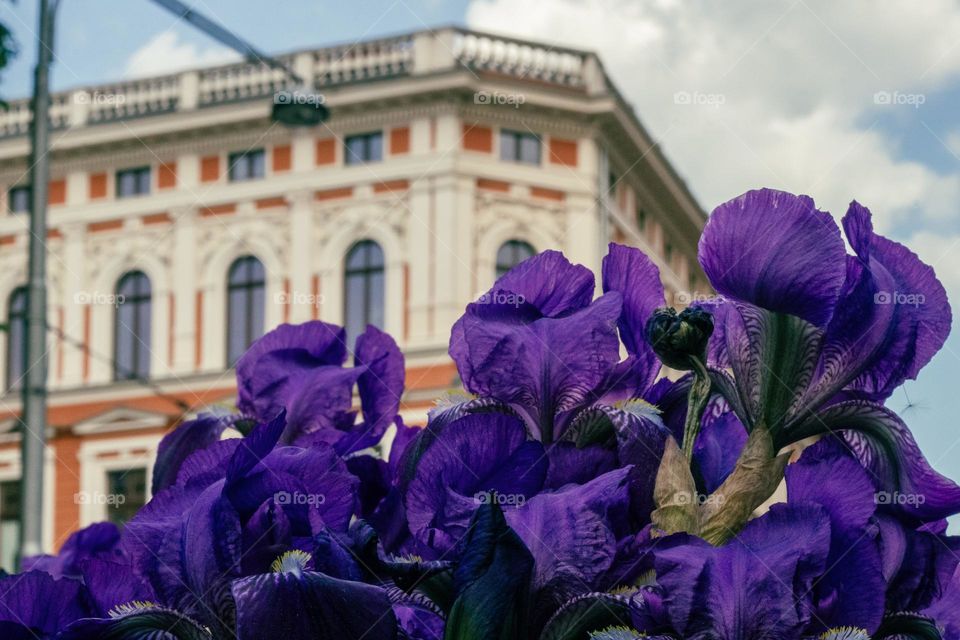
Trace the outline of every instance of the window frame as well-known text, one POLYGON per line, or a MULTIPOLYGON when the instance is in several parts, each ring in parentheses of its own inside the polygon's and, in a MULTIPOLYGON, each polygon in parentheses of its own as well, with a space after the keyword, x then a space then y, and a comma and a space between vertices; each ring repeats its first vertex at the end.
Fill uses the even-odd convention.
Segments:
POLYGON ((32 185, 16 185, 9 188, 7 194, 7 209, 9 214, 16 214, 29 213, 31 208, 32 200, 32 185), (26 193, 26 207, 21 209, 16 209, 13 207, 14 197, 14 193, 26 193))
POLYGON ((29 291, 27 285, 20 285, 12 290, 7 300, 7 329, 5 373, 4 390, 8 393, 22 389, 21 381, 27 370, 27 355, 26 351, 27 331, 27 321, 29 310, 29 291), (15 321, 20 323, 21 357, 20 370, 17 376, 16 387, 14 384, 12 348, 14 341, 14 333, 11 329, 15 321), (18 311, 15 317, 13 312, 15 297, 22 295, 23 303, 22 310, 18 311))
POLYGON ((153 312, 152 283, 148 275, 141 270, 137 269, 123 273, 116 282, 115 293, 113 356, 113 381, 118 382, 133 380, 149 379, 150 375, 152 333, 153 329, 152 312, 153 312), (134 318, 132 324, 133 328, 129 333, 132 337, 132 365, 128 371, 121 375, 119 357, 121 333, 120 324, 120 309, 129 303, 134 304, 133 310, 134 318), (133 298, 129 300, 127 294, 122 292, 124 282, 135 279, 133 298), (141 319, 145 313, 148 333, 145 337, 140 334, 141 319), (140 287, 143 283, 147 284, 145 291, 140 287), (119 302, 122 294, 123 301, 119 302))
POLYGON ((511 162, 532 166, 542 166, 543 150, 543 143, 540 137, 532 132, 501 128, 499 137, 500 149, 500 161, 511 162), (525 159, 523 151, 523 140, 536 142, 536 160, 525 159), (504 139, 510 139, 514 153, 507 155, 504 139))
POLYGON ((244 182, 263 179, 266 177, 267 170, 266 165, 266 154, 264 148, 255 148, 242 151, 234 152, 229 153, 227 157, 227 176, 228 182, 244 182), (246 173, 242 176, 237 175, 236 171, 241 165, 244 166, 246 173), (259 172, 255 173, 252 169, 254 167, 258 168, 259 172), (259 163, 254 163, 254 159, 259 159, 259 163))
POLYGON ((124 199, 149 195, 151 193, 152 181, 152 166, 146 165, 115 170, 115 197, 118 199, 124 199), (134 175, 134 180, 135 190, 130 193, 124 193, 121 188, 122 178, 126 175, 134 175))
POLYGON ((374 285, 373 280, 378 274, 380 278, 379 294, 381 312, 380 325, 386 325, 386 254, 380 244, 372 238, 363 238, 353 243, 344 255, 343 270, 343 323, 347 336, 347 347, 352 348, 353 341, 359 334, 351 336, 350 331, 353 324, 350 317, 351 302, 350 293, 350 282, 352 278, 363 278, 363 309, 362 313, 363 321, 358 328, 361 333, 367 325, 372 324, 381 329, 386 328, 373 322, 373 309, 374 285), (364 250, 363 264, 358 267, 350 267, 351 258, 355 252, 364 250), (369 248, 376 248, 379 258, 379 264, 370 259, 371 255, 369 248))
POLYGON ((266 268, 262 261, 254 255, 248 253, 233 260, 228 268, 226 278, 226 339, 225 352, 228 368, 234 367, 253 342, 264 334, 266 321, 266 308, 262 315, 263 321, 258 333, 253 330, 255 315, 253 311, 255 292, 258 288, 262 290, 262 297, 266 306, 266 295, 267 275, 266 268), (234 358, 231 352, 231 328, 233 323, 231 299, 234 291, 244 291, 243 313, 244 321, 244 339, 245 345, 240 353, 234 358), (235 282, 233 276, 234 272, 253 262, 260 266, 260 278, 248 278, 244 275, 244 280, 235 282))
POLYGON ((353 134, 344 137, 344 164, 351 166, 383 161, 384 153, 384 141, 383 130, 379 130, 353 134), (351 148, 351 142, 359 140, 362 144, 362 152, 360 157, 356 157, 351 148), (379 140, 379 151, 377 157, 374 158, 372 152, 373 148, 371 143, 375 139, 379 140))
POLYGON ((511 238, 499 244, 495 257, 495 276, 497 280, 510 270, 525 260, 537 255, 536 248, 528 241, 518 238, 511 238), (511 257, 516 257, 517 249, 521 247, 530 251, 530 255, 514 263, 508 267, 506 262, 501 262, 501 253, 506 249, 512 250, 515 255, 511 257))

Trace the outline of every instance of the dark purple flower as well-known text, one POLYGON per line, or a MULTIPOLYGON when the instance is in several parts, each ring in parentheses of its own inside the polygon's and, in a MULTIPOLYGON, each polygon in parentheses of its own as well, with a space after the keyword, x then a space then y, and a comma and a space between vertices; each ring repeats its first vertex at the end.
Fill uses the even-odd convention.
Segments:
POLYGON ((287 414, 287 427, 281 440, 286 443, 326 442, 342 453, 361 450, 377 443, 396 416, 403 390, 404 366, 403 355, 391 337, 371 325, 357 338, 354 352, 355 364, 354 368, 343 368, 347 355, 343 328, 313 320, 300 325, 282 325, 256 341, 237 363, 238 407, 242 413, 260 422, 270 421, 283 409, 287 414), (352 406, 354 385, 358 386, 364 421, 358 424, 352 406))
POLYGON ((857 255, 847 257, 839 229, 829 214, 816 210, 810 198, 766 189, 747 193, 715 209, 700 240, 700 262, 714 287, 729 299, 712 307, 717 327, 710 351, 716 363, 733 371, 733 383, 717 381, 742 421, 752 431, 758 424, 772 432, 776 448, 818 434, 839 432, 870 473, 878 490, 926 497, 894 507, 921 519, 936 519, 960 511, 960 487, 935 472, 922 456, 910 432, 897 416, 877 404, 904 380, 914 378, 945 341, 952 317, 945 293, 932 270, 906 248, 873 232, 869 211, 854 201, 844 218, 844 229, 857 255))
POLYGON ((30 640, 51 638, 73 621, 91 616, 93 611, 84 586, 80 580, 69 578, 56 579, 46 572, 35 570, 16 575, 0 577, 0 637, 11 640, 30 640))
POLYGON ((292 550, 277 560, 272 572, 249 576, 233 581, 231 591, 236 604, 237 640, 257 640, 270 637, 295 639, 300 638, 313 638, 317 640, 340 640, 346 638, 368 638, 372 640, 395 640, 397 636, 397 621, 385 589, 358 582, 335 579, 321 573, 308 570, 309 554, 292 550))
POLYGON ((158 494, 124 529, 124 546, 131 552, 137 572, 146 577, 163 605, 192 616, 215 629, 229 628, 228 609, 230 582, 233 578, 266 572, 274 559, 292 548, 312 548, 312 537, 328 529, 345 532, 356 507, 356 480, 336 453, 327 446, 319 445, 309 448, 275 446, 285 426, 283 415, 257 428, 245 438, 226 441, 216 449, 225 462, 218 465, 226 471, 218 478, 200 472, 191 475, 191 457, 181 469, 177 483, 158 494))
POLYGON ((674 632, 685 638, 777 638, 783 640, 800 640, 813 619, 809 603, 815 582, 825 571, 830 547, 830 520, 825 511, 817 505, 789 506, 778 505, 765 515, 749 523, 737 537, 722 547, 713 547, 698 539, 679 534, 666 539, 654 549, 657 584, 663 589, 663 601, 674 632))

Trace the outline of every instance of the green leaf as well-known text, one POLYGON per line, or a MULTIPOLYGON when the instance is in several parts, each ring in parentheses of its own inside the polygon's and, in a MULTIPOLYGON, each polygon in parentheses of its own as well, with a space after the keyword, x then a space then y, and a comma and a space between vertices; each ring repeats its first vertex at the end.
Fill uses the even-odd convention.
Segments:
POLYGON ((612 420, 603 407, 591 407, 580 412, 563 434, 561 439, 573 442, 578 449, 594 444, 608 444, 615 436, 615 428, 612 420))
POLYGON ((899 640, 942 640, 942 636, 933 620, 920 614, 909 612, 900 612, 887 615, 874 635, 874 640, 880 640, 895 637, 899 640))
POLYGON ((844 627, 840 628, 832 629, 820 635, 819 640, 871 640, 870 636, 865 630, 852 627, 844 627))
POLYGON ((77 620, 56 637, 65 640, 85 640, 91 638, 102 640, 152 640, 156 638, 165 638, 171 640, 211 640, 212 636, 207 630, 184 614, 149 603, 136 602, 118 607, 111 611, 111 617, 98 619, 93 618, 77 620))
POLYGON ((480 506, 475 513, 463 540, 461 561, 454 572, 454 585, 456 598, 451 608, 445 630, 445 640, 513 640, 526 636, 530 582, 535 560, 520 538, 507 524, 499 505, 492 501, 480 506))
POLYGON ((701 522, 699 536, 714 545, 723 544, 741 530, 756 509, 772 495, 784 477, 784 471, 789 458, 788 452, 777 457, 770 432, 762 427, 757 427, 751 432, 732 472, 705 502, 700 514, 701 522))
POLYGON ((651 515, 652 522, 659 532, 667 535, 679 532, 698 533, 700 528, 700 518, 696 487, 688 462, 673 437, 668 437, 665 444, 664 453, 657 474, 654 491, 654 500, 657 507, 651 515))
MULTIPOLYGON (((574 598, 561 607, 546 624, 540 636, 540 640, 590 640, 592 632, 596 632, 613 627, 629 627, 631 624, 629 596, 604 593, 589 593, 574 598)), ((630 638, 635 636, 624 636, 630 638)))

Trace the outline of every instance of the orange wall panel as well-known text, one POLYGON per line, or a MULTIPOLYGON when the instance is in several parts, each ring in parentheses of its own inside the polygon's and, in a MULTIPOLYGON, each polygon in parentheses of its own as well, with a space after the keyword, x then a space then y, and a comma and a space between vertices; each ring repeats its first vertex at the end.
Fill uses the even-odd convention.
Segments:
POLYGON ((175 188, 177 183, 177 165, 175 161, 160 163, 158 167, 158 189, 162 190, 167 189, 175 188))
POLYGON ((272 170, 276 173, 289 171, 292 166, 292 148, 290 144, 278 145, 273 147, 272 158, 272 170))
POLYGON ((219 156, 208 156, 201 159, 201 182, 212 182, 218 180, 220 176, 220 160, 219 156))
POLYGON ((65 178, 49 181, 48 192, 48 201, 49 205, 61 205, 66 202, 67 186, 65 178))
POLYGON ((493 136, 491 128, 477 125, 473 125, 463 124, 463 148, 467 150, 489 153, 493 151, 493 136))
POLYGON ((98 173, 96 174, 91 174, 89 178, 89 196, 91 200, 101 199, 107 196, 107 173, 98 173))
POLYGON ((315 161, 316 165, 334 164, 336 160, 336 141, 332 138, 317 140, 315 151, 315 161))
POLYGON ((399 127, 391 130, 390 135, 390 153, 394 155, 409 153, 410 148, 410 131, 409 127, 399 127))
POLYGON ((576 141, 557 138, 551 138, 549 144, 549 161, 554 164, 576 167, 578 163, 578 149, 576 141))

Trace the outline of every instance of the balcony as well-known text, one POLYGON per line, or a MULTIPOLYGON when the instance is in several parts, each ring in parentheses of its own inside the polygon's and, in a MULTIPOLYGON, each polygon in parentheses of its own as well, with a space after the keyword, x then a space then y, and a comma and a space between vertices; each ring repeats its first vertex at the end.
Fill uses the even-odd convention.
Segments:
MULTIPOLYGON (((603 91, 608 87, 597 57, 590 53, 453 28, 444 28, 351 44, 299 51, 277 57, 289 65, 317 91, 346 85, 465 70, 475 75, 488 74, 592 93, 603 91)), ((275 91, 291 88, 290 82, 283 72, 261 64, 243 62, 167 75, 80 88, 52 94, 50 111, 54 130, 90 126, 163 114, 214 107, 272 96, 275 91)), ((27 135, 31 117, 30 100, 10 100, 10 110, 0 113, 0 140, 27 135)))

